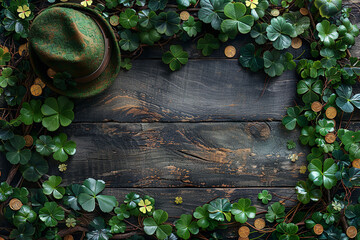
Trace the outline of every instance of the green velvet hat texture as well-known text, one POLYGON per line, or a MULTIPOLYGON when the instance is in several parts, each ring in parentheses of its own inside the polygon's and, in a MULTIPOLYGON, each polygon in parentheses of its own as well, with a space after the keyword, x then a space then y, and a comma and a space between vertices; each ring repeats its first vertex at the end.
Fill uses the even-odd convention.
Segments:
POLYGON ((120 70, 120 64, 121 60, 119 47, 111 27, 105 19, 100 14, 93 10, 74 3, 60 3, 52 6, 43 11, 36 17, 31 26, 29 36, 29 51, 31 64, 36 74, 46 83, 49 88, 58 93, 73 98, 86 98, 100 93, 110 86, 117 76, 120 70), (56 87, 53 83, 52 75, 47 74, 49 70, 56 73, 68 73, 76 84, 68 86, 66 90, 62 90, 56 87))

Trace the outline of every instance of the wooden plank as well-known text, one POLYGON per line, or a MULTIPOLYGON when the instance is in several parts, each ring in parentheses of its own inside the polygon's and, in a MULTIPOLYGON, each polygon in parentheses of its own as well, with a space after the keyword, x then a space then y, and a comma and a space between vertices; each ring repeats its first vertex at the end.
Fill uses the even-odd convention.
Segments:
MULTIPOLYGON (((227 187, 276 186, 294 186, 298 180, 307 177, 299 172, 300 167, 306 164, 305 155, 308 150, 297 142, 298 131, 286 131, 279 122, 262 123, 258 122, 248 123, 232 123, 127 123, 123 124, 115 123, 73 124, 64 130, 77 144, 77 154, 67 162, 68 170, 62 176, 65 183, 80 182, 89 177, 103 179, 107 181, 110 187, 227 187), (294 150, 287 150, 286 145, 287 140, 294 140, 298 147, 294 150), (297 154, 300 158, 294 163, 289 159, 292 154, 297 154)), ((57 164, 53 166, 50 174, 59 175, 57 164)))

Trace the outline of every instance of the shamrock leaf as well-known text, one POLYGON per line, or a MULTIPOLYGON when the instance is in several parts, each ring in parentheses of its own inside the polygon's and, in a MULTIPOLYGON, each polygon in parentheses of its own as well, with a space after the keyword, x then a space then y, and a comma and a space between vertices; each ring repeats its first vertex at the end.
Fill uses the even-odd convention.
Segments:
POLYGON ((266 190, 262 190, 262 192, 258 194, 258 199, 262 201, 263 204, 268 204, 269 201, 271 201, 272 197, 271 193, 270 195, 269 192, 266 190))
POLYGON ((291 130, 295 129, 297 123, 301 128, 307 125, 309 123, 304 115, 300 115, 302 112, 303 111, 301 107, 297 106, 294 107, 289 107, 287 110, 287 115, 283 118, 282 122, 286 129, 291 130))
POLYGON ((285 13, 283 16, 285 20, 289 23, 295 28, 295 33, 297 33, 293 36, 291 37, 295 37, 299 35, 304 33, 310 26, 310 18, 306 16, 304 16, 299 12, 293 12, 289 13, 285 13))
POLYGON ((227 4, 231 2, 231 0, 201 0, 200 3, 201 8, 200 9, 198 13, 198 15, 199 19, 205 23, 211 23, 211 26, 216 30, 220 30, 220 28, 222 21, 225 17, 224 13, 224 8, 227 4))
POLYGON ((25 205, 24 205, 20 208, 19 212, 18 210, 14 216, 13 221, 13 222, 16 227, 18 227, 21 225, 26 223, 27 222, 32 223, 36 220, 37 216, 36 212, 33 211, 29 206, 25 205))
POLYGON ((266 32, 266 27, 267 29, 268 25, 267 23, 257 23, 252 29, 250 33, 250 36, 255 39, 255 42, 260 45, 266 43, 267 39, 268 40, 266 32))
POLYGON ((197 22, 195 21, 193 16, 190 16, 188 20, 184 22, 182 26, 183 30, 187 33, 189 37, 195 37, 199 31, 200 32, 201 32, 201 28, 202 26, 201 22, 197 22))
POLYGON ((139 46, 139 35, 136 33, 134 33, 129 30, 125 30, 121 32, 120 35, 121 41, 120 39, 119 44, 122 50, 127 51, 132 51, 136 50, 139 46))
POLYGON ((67 141, 67 136, 65 133, 61 133, 57 136, 56 136, 53 138, 54 142, 53 152, 54 152, 53 157, 56 161, 57 160, 61 162, 65 162, 68 158, 68 155, 74 155, 76 152, 76 143, 73 141, 67 141))
POLYGON ((120 13, 119 19, 119 23, 121 24, 123 28, 128 29, 132 28, 136 26, 138 22, 138 17, 135 10, 127 7, 125 11, 120 13))
POLYGON ((181 218, 175 222, 175 226, 177 230, 177 232, 176 232, 179 237, 183 239, 189 239, 191 234, 195 235, 199 233, 199 228, 196 222, 197 221, 192 221, 192 216, 188 214, 183 214, 179 217, 181 218))
POLYGON ((130 212, 128 210, 128 206, 125 204, 121 204, 120 206, 115 208, 114 211, 117 215, 117 218, 120 220, 124 220, 125 218, 129 218, 130 216, 130 212))
POLYGON ((186 64, 188 61, 188 54, 185 50, 184 52, 182 46, 178 45, 171 45, 170 47, 170 51, 165 52, 162 57, 162 61, 166 64, 169 64, 170 69, 173 71, 178 70, 181 68, 181 64, 186 64))
POLYGON ((293 55, 288 52, 284 54, 283 55, 280 51, 274 50, 272 51, 266 51, 263 56, 264 60, 264 70, 270 77, 279 76, 286 70, 288 69, 290 70, 294 69, 296 65, 294 61, 293 60, 293 55))
POLYGON ((56 99, 52 97, 46 99, 44 103, 41 108, 41 111, 44 116, 43 120, 42 121, 42 125, 50 131, 54 131, 58 129, 60 125, 65 127, 69 125, 73 121, 74 117, 74 113, 73 110, 74 106, 73 102, 68 99, 67 97, 61 96, 56 99))
POLYGON ((53 148, 54 150, 55 146, 53 139, 50 137, 52 136, 42 135, 36 141, 36 151, 40 153, 40 154, 44 156, 49 156, 52 152, 53 154, 53 148))
POLYGON ((7 121, 1 120, 0 121, 0 139, 3 140, 8 140, 13 138, 14 136, 14 134, 11 129, 11 123, 10 125, 7 121))
POLYGON ((259 20, 259 18, 261 18, 265 16, 265 11, 268 9, 269 5, 268 1, 266 0, 259 0, 257 5, 256 8, 251 9, 251 15, 253 16, 255 20, 259 20))
POLYGON ((11 196, 13 192, 13 188, 9 185, 8 184, 7 182, 1 182, 0 187, 0 202, 4 202, 5 201, 11 196))
POLYGON ((278 202, 275 202, 275 203, 269 206, 268 208, 268 212, 265 216, 266 220, 271 223, 275 221, 276 220, 277 222, 282 221, 282 219, 285 215, 285 207, 278 202))
POLYGON ((342 0, 334 0, 330 1, 326 0, 315 0, 315 7, 320 10, 319 11, 321 16, 324 17, 328 18, 335 15, 341 8, 342 10, 342 0))
POLYGON ((231 213, 235 216, 235 219, 237 222, 244 223, 249 219, 247 218, 255 218, 256 212, 256 208, 252 206, 251 205, 251 201, 250 199, 240 198, 237 203, 234 203, 231 209, 231 213))
POLYGON ((29 200, 28 198, 29 192, 25 187, 20 187, 22 188, 13 188, 13 192, 12 197, 13 198, 19 199, 23 204, 27 204, 29 200))
POLYGON ((291 24, 286 22, 284 18, 280 16, 281 17, 274 18, 271 20, 271 24, 268 26, 266 30, 268 39, 273 42, 273 46, 277 49, 282 50, 291 46, 291 40, 290 36, 293 37, 296 35, 295 29, 294 28, 291 24))
POLYGON ((255 47, 252 43, 248 43, 250 44, 247 44, 240 49, 240 54, 239 61, 243 67, 249 67, 251 71, 256 72, 263 68, 264 66, 264 59, 261 57, 260 56, 262 49, 260 48, 256 50, 255 51, 255 47))
POLYGON ((351 97, 352 93, 352 86, 343 84, 336 89, 336 93, 338 96, 336 99, 336 104, 339 108, 345 112, 346 112, 350 113, 354 111, 354 106, 360 109, 360 94, 357 94, 351 97))
POLYGON ((117 217, 115 216, 113 216, 109 221, 109 226, 111 226, 111 230, 110 230, 112 234, 123 233, 125 233, 126 228, 126 224, 117 217))
POLYGON ((11 57, 10 53, 8 52, 4 52, 6 51, 2 48, 0 48, 0 66, 2 66, 6 65, 6 63, 10 61, 11 57))
POLYGON ((86 235, 87 239, 90 240, 108 240, 113 235, 109 232, 111 232, 106 226, 104 219, 100 217, 95 217, 91 223, 90 224, 90 231, 86 235))
POLYGON ((66 187, 66 196, 63 197, 64 204, 70 207, 74 210, 76 210, 76 211, 81 209, 79 205, 78 200, 79 195, 82 191, 82 186, 79 184, 72 184, 66 187))
POLYGON ((131 59, 129 58, 124 58, 126 59, 122 59, 120 66, 121 64, 121 68, 123 68, 127 70, 130 70, 132 67, 131 59))
POLYGON ((200 38, 197 43, 197 49, 202 50, 202 54, 205 56, 209 56, 213 51, 214 50, 219 48, 220 46, 218 39, 216 38, 211 34, 206 33, 204 37, 205 38, 200 38))
POLYGON ((49 179, 42 184, 44 194, 49 195, 53 195, 55 199, 62 199, 64 194, 65 194, 65 188, 59 186, 62 180, 63 179, 59 176, 50 176, 49 179))
POLYGON ((42 104, 41 100, 36 100, 33 99, 29 102, 24 102, 20 111, 20 115, 19 117, 22 122, 27 125, 30 125, 34 122, 38 123, 42 121, 42 119, 43 115, 41 111, 41 106, 42 104))
POLYGON ((321 199, 322 195, 322 191, 318 188, 309 180, 305 181, 300 181, 297 183, 295 188, 297 193, 297 199, 304 204, 308 204, 310 201, 310 200, 314 201, 318 201, 321 199))
POLYGON ((161 34, 165 34, 167 36, 172 36, 177 33, 180 29, 179 24, 180 24, 180 20, 179 16, 176 12, 172 11, 167 11, 169 12, 162 12, 157 16, 155 26, 156 30, 161 34))
POLYGON ((335 174, 338 169, 338 167, 334 161, 333 159, 329 158, 324 161, 324 165, 323 165, 321 160, 317 159, 312 160, 310 164, 308 166, 309 174, 309 178, 315 185, 319 186, 324 185, 325 189, 330 189, 334 186, 336 185, 337 181, 335 174))
POLYGON ((209 216, 210 218, 215 220, 217 221, 221 221, 221 222, 225 220, 229 221, 231 220, 231 216, 230 212, 231 208, 231 204, 228 199, 219 198, 210 202, 209 207, 208 205, 209 216))
POLYGON ((164 10, 168 1, 166 0, 149 0, 148 6, 150 10, 155 11, 160 10, 164 10))
POLYGON ((133 192, 131 192, 125 196, 125 200, 124 201, 127 205, 130 208, 128 209, 133 209, 137 207, 139 202, 140 202, 141 198, 140 200, 140 195, 137 194, 133 192))
POLYGON ((307 144, 311 146, 315 145, 316 133, 315 128, 314 128, 311 126, 307 126, 303 128, 302 128, 300 137, 299 138, 302 144, 306 145, 307 144))
POLYGON ((299 240, 300 238, 300 237, 296 235, 298 231, 298 227, 296 224, 292 223, 287 223, 283 222, 276 226, 276 229, 277 233, 280 233, 279 239, 284 240, 299 240))
POLYGON ((297 85, 297 92, 299 95, 303 95, 302 98, 303 102, 305 103, 309 103, 320 100, 319 99, 319 95, 322 93, 323 85, 321 80, 305 79, 306 80, 301 80, 297 85))
POLYGON ((12 76, 13 71, 12 68, 4 68, 1 73, 0 80, 0 87, 5 88, 9 85, 9 86, 13 86, 15 85, 17 81, 17 77, 16 76, 12 76))
POLYGON ((38 153, 36 152, 32 152, 31 157, 28 163, 25 165, 20 166, 20 171, 22 172, 24 179, 31 182, 35 182, 40 179, 42 175, 48 172, 48 164, 46 160, 38 153))
POLYGON ((26 92, 26 90, 24 86, 16 86, 10 87, 8 86, 5 90, 4 92, 5 98, 6 101, 9 106, 13 106, 21 104, 23 98, 26 92))
POLYGON ((98 194, 102 192, 105 187, 105 182, 101 180, 96 180, 91 178, 87 178, 84 182, 82 186, 82 193, 79 194, 78 201, 81 206, 84 210, 88 212, 92 212, 95 208, 95 199, 96 199, 99 205, 101 211, 105 212, 106 213, 111 212, 116 205, 116 199, 114 196, 100 195, 98 194))
POLYGON ((46 202, 44 205, 44 207, 40 209, 39 214, 39 216, 40 220, 44 222, 47 227, 55 227, 58 223, 58 221, 62 220, 65 218, 65 214, 64 210, 60 207, 54 202, 46 202))
POLYGON ((343 18, 343 17, 340 19, 342 24, 338 28, 339 36, 342 37, 343 37, 343 41, 348 45, 354 45, 355 43, 355 36, 356 38, 359 34, 359 30, 357 26, 352 24, 351 23, 349 19, 350 18, 343 18))
POLYGON ((330 24, 330 22, 326 20, 323 20, 323 21, 317 24, 316 27, 317 32, 318 30, 318 35, 320 39, 323 43, 325 47, 330 47, 334 45, 335 44, 335 40, 337 39, 339 35, 337 31, 337 28, 335 24, 330 24))
POLYGON ((229 19, 225 19, 221 24, 221 30, 226 33, 227 32, 232 32, 237 31, 243 34, 249 33, 254 23, 254 17, 250 15, 245 15, 246 11, 246 8, 244 4, 239 2, 235 2, 237 3, 228 3, 224 8, 224 13, 229 19))
POLYGON ((207 228, 210 224, 209 220, 209 213, 207 207, 208 209, 208 204, 206 204, 202 207, 197 207, 193 215, 196 219, 198 219, 197 223, 199 227, 203 228, 203 229, 207 228))
POLYGON ((35 228, 29 223, 24 223, 26 224, 22 224, 16 229, 12 230, 9 237, 12 239, 27 240, 32 240, 35 233, 35 228))
POLYGON ((9 162, 13 164, 17 164, 19 163, 23 165, 27 163, 30 160, 31 156, 31 151, 28 149, 23 149, 25 146, 25 140, 22 136, 16 135, 14 137, 5 143, 5 148, 7 152, 6 157, 9 162))
MULTIPOLYGON (((161 35, 154 29, 150 29, 152 30, 141 32, 139 33, 140 41, 145 44, 151 45, 155 45, 153 44, 161 39, 161 35)), ((130 64, 130 68, 129 65, 125 62, 122 66, 122 67, 127 69, 128 70, 130 70, 131 66, 131 62, 130 64), (124 66, 125 64, 125 67, 124 66)), ((129 59, 128 60, 129 63, 130 59, 128 58, 126 58, 125 60, 129 59)))
POLYGON ((317 125, 316 128, 316 132, 320 133, 323 136, 327 135, 329 132, 333 132, 335 130, 334 128, 335 126, 334 121, 326 119, 322 119, 320 120, 319 120, 317 125))
POLYGON ((11 32, 16 31, 14 32, 18 34, 23 38, 27 38, 28 34, 29 25, 29 21, 25 19, 20 19, 8 9, 5 9, 5 17, 2 23, 6 31, 11 32))
POLYGON ((153 214, 153 217, 147 218, 143 221, 144 226, 144 230, 147 235, 152 235, 156 232, 156 237, 161 240, 165 239, 170 235, 172 231, 172 227, 169 225, 163 224, 168 218, 168 213, 162 210, 155 210, 153 214))

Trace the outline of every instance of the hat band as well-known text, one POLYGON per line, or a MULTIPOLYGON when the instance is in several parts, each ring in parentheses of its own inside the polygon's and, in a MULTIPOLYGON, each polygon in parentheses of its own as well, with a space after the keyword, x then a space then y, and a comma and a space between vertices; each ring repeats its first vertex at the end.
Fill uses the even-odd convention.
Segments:
POLYGON ((98 68, 92 73, 88 75, 83 77, 75 78, 73 80, 79 83, 85 83, 90 82, 94 80, 100 76, 104 71, 106 69, 111 57, 110 47, 110 42, 106 35, 104 30, 99 21, 95 18, 89 14, 85 13, 83 14, 85 14, 92 18, 98 26, 101 31, 102 35, 103 35, 105 48, 104 56, 102 62, 98 68))

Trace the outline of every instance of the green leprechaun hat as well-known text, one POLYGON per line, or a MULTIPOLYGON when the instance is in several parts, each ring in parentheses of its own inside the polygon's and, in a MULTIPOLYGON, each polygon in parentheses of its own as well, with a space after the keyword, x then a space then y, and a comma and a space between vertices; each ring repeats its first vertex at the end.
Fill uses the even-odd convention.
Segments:
POLYGON ((29 35, 29 51, 31 64, 36 74, 55 92, 74 98, 83 98, 92 96, 97 94, 109 87, 119 73, 121 60, 119 47, 111 27, 105 19, 100 14, 93 10, 74 3, 59 3, 48 8, 39 14, 32 23, 29 35), (61 86, 53 79, 56 72, 55 77, 61 76, 56 74, 62 74, 71 80, 66 85, 63 81, 61 86))

